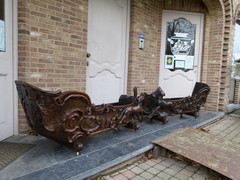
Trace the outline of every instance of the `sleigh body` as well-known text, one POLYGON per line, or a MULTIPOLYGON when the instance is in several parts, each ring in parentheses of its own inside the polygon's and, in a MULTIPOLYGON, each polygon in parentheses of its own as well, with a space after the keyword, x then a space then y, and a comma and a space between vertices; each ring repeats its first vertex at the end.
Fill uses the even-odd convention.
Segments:
POLYGON ((124 104, 121 102, 109 104, 95 105, 91 103, 91 99, 86 93, 75 91, 69 91, 65 92, 57 91, 56 92, 43 90, 27 83, 22 81, 15 81, 17 88, 19 97, 26 115, 26 119, 33 132, 54 140, 65 145, 73 145, 75 151, 79 152, 83 148, 82 140, 84 137, 91 136, 113 129, 118 129, 118 127, 123 126, 129 127, 135 130, 139 128, 137 124, 139 116, 137 114, 142 111, 142 107, 139 98, 135 98, 130 102, 124 104))

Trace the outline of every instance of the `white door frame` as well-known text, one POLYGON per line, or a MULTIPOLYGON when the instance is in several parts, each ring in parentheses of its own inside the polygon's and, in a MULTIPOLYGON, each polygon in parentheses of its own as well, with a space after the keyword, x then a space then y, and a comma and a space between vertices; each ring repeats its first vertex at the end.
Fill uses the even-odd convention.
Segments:
MULTIPOLYGON (((13 0, 13 27, 13 44, 12 42, 13 48, 13 82, 18 79, 18 0, 13 0)), ((13 124, 13 131, 14 135, 18 135, 19 131, 19 125, 18 108, 18 99, 17 90, 15 84, 12 86, 14 87, 13 96, 13 113, 14 111, 13 119, 14 117, 13 124)))
POLYGON ((130 8, 131 2, 130 4, 131 0, 128 0, 128 8, 127 12, 128 10, 127 20, 127 24, 126 31, 127 29, 126 35, 127 33, 126 37, 125 56, 125 65, 124 69, 125 67, 124 72, 125 76, 124 83, 124 94, 127 94, 127 84, 128 80, 127 82, 128 78, 128 64, 129 60, 128 62, 129 56, 129 47, 130 31, 130 12, 131 6, 130 8))
POLYGON ((18 71, 17 72, 18 65, 17 61, 18 57, 17 51, 18 47, 17 48, 18 40, 17 42, 18 28, 17 13, 18 5, 18 1, 16 0, 5 0, 4 3, 4 7, 5 25, 6 33, 4 34, 6 41, 5 45, 6 49, 2 54, 1 52, 1 57, 3 57, 3 67, 1 68, 1 72, 6 73, 7 84, 4 91, 7 90, 8 92, 7 94, 8 102, 3 101, 5 102, 4 106, 9 109, 7 111, 3 113, 4 118, 1 127, 1 140, 5 139, 13 135, 19 134, 18 133, 18 107, 17 92, 14 81, 15 80, 17 79, 18 71), (2 68, 6 66, 7 70, 2 68))
MULTIPOLYGON (((199 30, 199 42, 198 47, 199 47, 198 51, 200 52, 197 57, 198 57, 197 75, 196 80, 197 82, 200 81, 201 74, 202 56, 203 39, 204 25, 204 14, 202 13, 187 12, 183 11, 177 11, 167 10, 163 10, 163 13, 168 13, 166 12, 175 14, 174 13, 186 15, 199 15, 201 19, 200 20, 200 26, 201 28, 199 30)), ((162 46, 162 42, 161 44, 160 55, 160 61, 162 61, 164 60, 165 50, 165 46, 162 46)), ((161 38, 161 42, 164 41, 165 44, 165 38, 166 34, 163 34, 163 30, 164 26, 162 24, 161 38)), ((159 71, 159 86, 160 84, 160 76, 161 76, 159 71)), ((161 66, 161 62, 160 63, 161 66)))

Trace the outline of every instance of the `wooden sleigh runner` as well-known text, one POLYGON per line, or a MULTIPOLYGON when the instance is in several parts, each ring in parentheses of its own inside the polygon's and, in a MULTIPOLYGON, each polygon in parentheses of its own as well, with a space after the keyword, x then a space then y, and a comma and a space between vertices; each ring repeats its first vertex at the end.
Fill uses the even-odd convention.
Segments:
POLYGON ((16 81, 17 91, 25 113, 27 122, 35 134, 36 133, 68 146, 71 145, 78 154, 83 147, 82 139, 86 137, 91 136, 113 129, 117 130, 118 128, 123 126, 134 130, 138 130, 138 122, 141 122, 145 118, 161 120, 165 124, 167 121, 167 116, 178 114, 191 114, 195 115, 205 103, 210 89, 208 85, 201 83, 196 83, 195 88, 191 97, 168 99, 163 99, 164 93, 160 87, 155 91, 149 95, 145 93, 141 93, 138 97, 136 87, 134 90, 134 96, 130 96, 122 95, 117 103, 97 105, 92 104, 90 98, 86 93, 75 91, 69 91, 65 92, 57 91, 46 91, 22 81, 16 81))

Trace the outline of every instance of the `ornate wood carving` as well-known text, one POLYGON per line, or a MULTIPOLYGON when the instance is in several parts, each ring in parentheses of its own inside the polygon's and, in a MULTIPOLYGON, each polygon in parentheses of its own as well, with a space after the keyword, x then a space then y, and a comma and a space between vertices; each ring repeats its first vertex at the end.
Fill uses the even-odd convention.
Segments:
POLYGON ((154 92, 149 95, 145 93, 143 93, 144 98, 143 105, 144 115, 145 113, 146 117, 152 120, 152 119, 156 119, 160 121, 164 124, 167 122, 167 116, 175 114, 175 110, 174 110, 172 102, 168 102, 163 99, 163 96, 165 96, 165 94, 161 88, 162 87, 158 87, 154 92))
POLYGON ((123 126, 129 127, 135 130, 139 129, 137 123, 140 117, 138 113, 142 112, 142 104, 143 98, 141 96, 133 98, 131 102, 126 104, 120 103, 96 105, 92 104, 88 95, 84 93, 75 91, 62 92, 58 91, 54 92, 50 91, 45 91, 22 81, 16 81, 16 84, 19 96, 26 115, 27 122, 34 132, 64 144, 73 143, 75 151, 79 152, 82 149, 83 145, 81 141, 84 137, 98 134, 111 129, 118 129, 118 127, 123 126))
POLYGON ((169 116, 179 114, 182 116, 184 114, 192 115, 196 117, 198 116, 198 113, 201 107, 203 107, 207 99, 207 97, 210 91, 210 87, 206 84, 197 82, 195 85, 192 95, 192 96, 182 98, 178 98, 164 99, 163 97, 165 94, 161 88, 160 87, 155 91, 149 95, 145 93, 144 94, 143 109, 146 116, 151 119, 156 119, 163 122, 164 123, 168 122, 167 121, 166 117, 169 116))
POLYGON ((72 144, 77 154, 83 147, 82 138, 89 136, 93 136, 100 133, 113 129, 117 130, 121 125, 136 130, 138 129, 138 122, 142 120, 144 116, 150 119, 156 119, 164 123, 167 123, 167 116, 178 114, 188 114, 197 116, 197 113, 206 101, 210 89, 208 85, 201 83, 196 83, 193 93, 191 97, 168 99, 163 99, 164 93, 160 87, 150 95, 143 93, 137 96, 137 88, 134 89, 134 97, 130 96, 122 95, 117 103, 97 105, 92 104, 89 96, 83 92, 73 91, 61 92, 60 90, 55 92, 51 91, 46 91, 22 81, 16 81, 16 85, 21 103, 25 112, 28 125, 32 128, 33 132, 49 138, 66 145, 72 144))

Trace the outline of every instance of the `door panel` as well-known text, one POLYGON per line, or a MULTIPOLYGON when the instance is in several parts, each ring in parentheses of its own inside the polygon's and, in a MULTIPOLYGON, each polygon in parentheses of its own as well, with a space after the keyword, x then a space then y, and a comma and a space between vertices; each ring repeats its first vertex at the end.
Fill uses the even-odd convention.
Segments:
POLYGON ((6 75, 2 74, 0 74, 0 95, 1 99, 0 97, 1 102, 0 103, 0 125, 5 123, 6 117, 6 105, 5 107, 4 103, 1 103, 2 102, 6 102, 6 98, 5 98, 4 94, 6 94, 6 88, 1 88, 5 86, 6 82, 6 75))
POLYGON ((126 89, 126 68, 125 70, 126 62, 127 33, 128 25, 127 27, 128 19, 128 0, 90 0, 89 3, 88 40, 88 52, 90 55, 88 61, 86 87, 87 92, 95 104, 108 103, 117 101, 121 94, 125 93, 126 89))
POLYGON ((183 97, 191 95, 193 89, 196 82, 200 80, 201 55, 202 43, 203 21, 203 14, 172 11, 164 11, 163 14, 162 26, 161 47, 160 74, 159 83, 166 95, 165 98, 183 97))
POLYGON ((183 74, 179 73, 175 73, 173 76, 169 76, 169 77, 164 79, 164 92, 171 92, 172 94, 171 98, 172 97, 184 97, 184 94, 189 95, 191 95, 192 91, 191 93, 190 91, 186 94, 184 86, 185 86, 188 87, 194 87, 195 83, 193 80, 194 79, 189 79, 187 75, 185 77, 183 74), (174 82, 174 85, 171 83, 174 82), (184 85, 183 84, 182 82, 184 82, 184 85), (175 88, 172 87, 174 86, 175 88))
POLYGON ((121 82, 121 78, 116 77, 115 74, 107 70, 105 70, 103 71, 93 78, 91 80, 89 83, 90 88, 98 90, 102 85, 105 84, 109 85, 109 87, 106 87, 103 92, 102 90, 104 90, 100 88, 101 90, 102 91, 94 91, 94 93, 92 96, 94 99, 94 103, 100 104, 105 102, 106 103, 115 102, 118 100, 112 98, 115 97, 119 98, 119 94, 121 94, 120 89, 121 91, 121 86, 120 88, 121 82), (102 95, 107 95, 105 96, 104 96, 104 100, 102 95), (107 96, 108 95, 110 96, 107 96))
POLYGON ((4 14, 2 10, 1 13, 3 13, 3 16, 1 16, 1 21, 2 26, 0 28, 4 28, 5 29, 1 29, 0 39, 1 43, 0 52, 0 140, 2 140, 13 135, 13 87, 14 89, 13 82, 13 66, 12 45, 12 0, 4 0, 6 1, 2 1, 4 5, 4 14))

